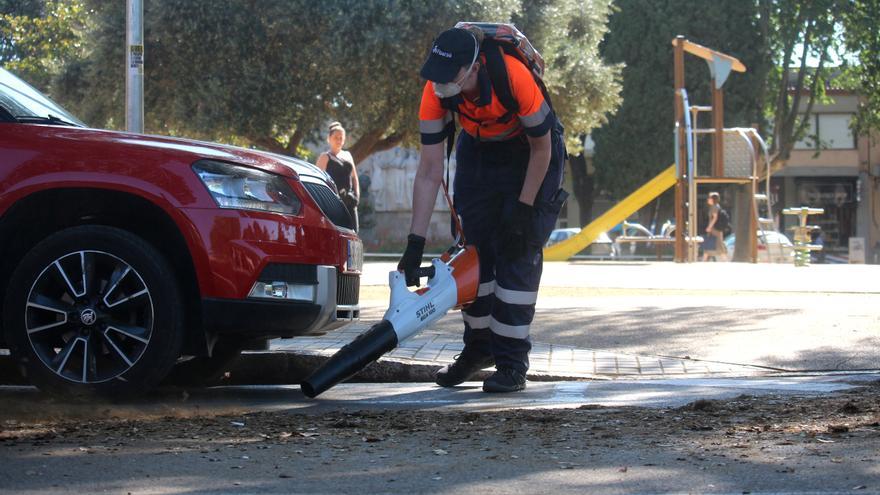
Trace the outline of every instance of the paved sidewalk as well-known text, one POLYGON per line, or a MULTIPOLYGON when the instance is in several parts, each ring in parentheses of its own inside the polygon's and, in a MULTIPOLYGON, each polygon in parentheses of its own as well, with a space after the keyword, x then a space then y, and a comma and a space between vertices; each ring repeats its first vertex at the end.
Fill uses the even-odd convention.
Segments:
MULTIPOLYGON (((809 267, 796 267, 788 264, 746 263, 735 263, 609 262, 574 261, 570 262, 544 262, 542 287, 572 287, 614 289, 637 289, 691 291, 720 291, 868 294, 880 294, 880 265, 813 265, 809 267)), ((374 262, 366 265, 361 284, 365 286, 388 286, 388 271, 396 269, 396 262, 374 262)))
MULTIPOLYGON (((658 356, 644 356, 578 348, 570 346, 534 342, 530 356, 530 376, 551 376, 563 378, 581 378, 604 379, 635 378, 736 377, 764 375, 780 371, 776 369, 745 365, 658 356)), ((441 366, 452 362, 457 354, 461 352, 463 344, 459 335, 437 332, 429 330, 406 341, 381 359, 407 364, 441 366)), ((363 325, 353 325, 323 336, 294 338, 274 341, 271 350, 291 352, 297 354, 329 357, 364 331, 363 325)))
MULTIPOLYGON (((783 265, 732 263, 573 263, 545 263, 538 303, 530 372, 532 376, 604 379, 763 375, 783 371, 852 370, 877 368, 874 359, 880 350, 880 340, 874 330, 880 322, 880 265, 818 265, 806 268, 783 265)), ((321 337, 304 337, 273 341, 272 350, 312 356, 329 356, 380 319, 388 303, 387 275, 395 263, 367 263, 362 280, 361 322, 321 337)), ((384 357, 385 361, 425 367, 443 366, 462 350, 460 317, 453 311, 429 329, 384 357)))

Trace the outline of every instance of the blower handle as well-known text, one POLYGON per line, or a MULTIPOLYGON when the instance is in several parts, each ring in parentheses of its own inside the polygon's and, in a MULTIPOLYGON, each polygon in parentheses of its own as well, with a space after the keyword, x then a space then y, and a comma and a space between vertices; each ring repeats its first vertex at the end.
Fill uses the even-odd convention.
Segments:
POLYGON ((429 266, 427 267, 419 267, 415 272, 416 276, 420 278, 427 277, 432 279, 435 275, 435 266, 429 266))

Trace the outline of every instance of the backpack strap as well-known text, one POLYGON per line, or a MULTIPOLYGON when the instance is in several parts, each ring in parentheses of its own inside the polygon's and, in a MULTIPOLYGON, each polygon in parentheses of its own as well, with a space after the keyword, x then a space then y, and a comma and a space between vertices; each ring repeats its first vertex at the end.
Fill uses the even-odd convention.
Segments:
POLYGON ((504 53, 504 49, 500 43, 492 39, 485 39, 480 50, 484 53, 486 60, 486 67, 492 87, 501 104, 506 110, 505 114, 497 119, 498 122, 505 123, 509 121, 519 113, 519 104, 513 95, 505 62, 503 57, 504 53))
POLYGON ((488 73, 494 90, 500 101, 512 118, 519 113, 519 105, 512 93, 509 77, 503 55, 510 55, 518 60, 529 69, 548 106, 552 109, 553 105, 550 96, 543 79, 537 76, 532 68, 533 63, 523 57, 521 53, 510 43, 500 42, 493 39, 486 39, 483 43, 488 73))

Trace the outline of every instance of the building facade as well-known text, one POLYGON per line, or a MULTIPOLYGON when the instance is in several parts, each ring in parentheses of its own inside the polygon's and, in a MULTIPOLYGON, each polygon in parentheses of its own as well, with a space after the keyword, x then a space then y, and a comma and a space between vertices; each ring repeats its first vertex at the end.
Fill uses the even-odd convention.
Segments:
MULTIPOLYGON (((859 98, 852 93, 836 90, 828 90, 829 102, 815 104, 809 118, 807 136, 797 143, 786 166, 772 177, 771 186, 775 212, 787 207, 807 206, 824 208, 825 214, 811 218, 810 223, 821 228, 821 233, 826 252, 832 255, 831 259, 850 260, 850 238, 862 240, 854 244, 864 246, 864 262, 880 264, 880 181, 880 136, 854 135, 850 126, 859 105, 859 98)), ((793 217, 781 217, 781 230, 790 228, 796 223, 793 217)), ((856 252, 852 258, 853 262, 861 262, 861 253, 856 252)))

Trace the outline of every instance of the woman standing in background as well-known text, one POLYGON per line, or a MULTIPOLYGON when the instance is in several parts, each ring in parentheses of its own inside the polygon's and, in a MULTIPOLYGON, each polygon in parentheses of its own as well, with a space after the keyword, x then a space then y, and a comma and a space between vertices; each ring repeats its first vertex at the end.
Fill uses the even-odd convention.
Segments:
POLYGON ((358 231, 358 217, 357 208, 360 196, 359 182, 355 165, 352 156, 349 152, 342 149, 345 143, 346 131, 339 122, 332 122, 329 127, 327 140, 330 149, 319 156, 316 162, 317 166, 329 174, 336 185, 339 196, 351 215, 355 231, 358 231))

